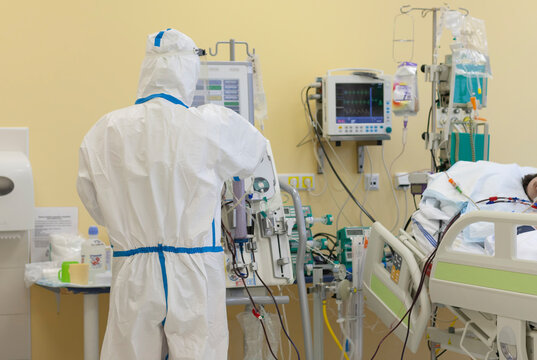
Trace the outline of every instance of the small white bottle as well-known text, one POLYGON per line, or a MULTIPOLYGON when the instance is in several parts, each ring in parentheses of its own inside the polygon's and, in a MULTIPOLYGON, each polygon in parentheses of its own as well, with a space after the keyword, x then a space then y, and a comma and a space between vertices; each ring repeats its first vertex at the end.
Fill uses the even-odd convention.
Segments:
POLYGON ((95 274, 103 272, 106 270, 105 260, 106 252, 106 247, 104 243, 98 238, 98 228, 95 226, 90 226, 88 232, 89 238, 82 243, 81 252, 81 263, 89 263, 89 284, 95 284, 95 274))

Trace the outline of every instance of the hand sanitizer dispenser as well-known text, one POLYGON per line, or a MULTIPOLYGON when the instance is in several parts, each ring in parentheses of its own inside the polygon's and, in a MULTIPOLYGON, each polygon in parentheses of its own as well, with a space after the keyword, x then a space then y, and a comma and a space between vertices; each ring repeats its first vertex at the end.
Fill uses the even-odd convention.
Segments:
POLYGON ((0 128, 0 283, 2 287, 0 294, 0 348, 2 353, 1 357, 11 359, 31 359, 30 322, 30 300, 29 291, 24 284, 24 276, 25 264, 29 262, 30 242, 30 231, 34 226, 34 196, 32 172, 28 157, 29 153, 29 133, 27 128, 0 128))

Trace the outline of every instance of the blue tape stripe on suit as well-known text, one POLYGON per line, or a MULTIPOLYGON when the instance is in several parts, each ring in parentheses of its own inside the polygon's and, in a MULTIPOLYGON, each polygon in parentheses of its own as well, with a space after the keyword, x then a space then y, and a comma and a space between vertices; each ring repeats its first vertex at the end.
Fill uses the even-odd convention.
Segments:
POLYGON ((215 233, 215 221, 213 218, 212 225, 212 245, 214 248, 216 244, 215 233))
MULTIPOLYGON (((166 308, 166 314, 168 310, 168 289, 167 276, 165 262, 164 252, 189 254, 206 253, 214 253, 223 252, 223 248, 219 246, 196 247, 192 248, 183 247, 165 246, 159 243, 158 246, 144 247, 121 251, 114 251, 113 257, 127 257, 145 253, 158 253, 162 276, 165 296, 166 308)), ((213 244, 215 243, 214 226, 214 219, 213 222, 213 244)), ((166 321, 166 315, 161 324, 164 326, 166 321)))
POLYGON ((160 47, 161 40, 165 32, 171 30, 171 28, 167 28, 164 32, 164 30, 159 32, 155 38, 154 45, 156 47, 160 47))
POLYGON ((165 93, 156 93, 158 94, 153 94, 146 97, 137 99, 134 104, 141 104, 155 98, 162 98, 168 101, 178 105, 184 106, 186 108, 190 108, 180 100, 173 96, 165 93))
MULTIPOLYGON (((163 281, 163 285, 165 294, 166 306, 166 313, 167 315, 168 307, 168 289, 167 278, 163 248, 162 244, 158 244, 158 253, 161 270, 163 281)), ((167 316, 165 316, 162 322, 163 327, 165 325, 166 317, 167 316)))
POLYGON ((154 45, 156 47, 160 47, 161 40, 163 36, 165 31, 163 30, 164 31, 160 31, 155 38, 154 45))
MULTIPOLYGON (((220 246, 216 246, 194 247, 190 248, 186 247, 182 247, 166 246, 162 245, 162 252, 181 253, 191 254, 202 253, 213 253, 222 252, 223 248, 220 246)), ((129 250, 118 251, 114 251, 113 257, 125 257, 132 256, 137 254, 146 253, 159 253, 159 246, 153 246, 151 247, 145 247, 137 248, 129 250)))

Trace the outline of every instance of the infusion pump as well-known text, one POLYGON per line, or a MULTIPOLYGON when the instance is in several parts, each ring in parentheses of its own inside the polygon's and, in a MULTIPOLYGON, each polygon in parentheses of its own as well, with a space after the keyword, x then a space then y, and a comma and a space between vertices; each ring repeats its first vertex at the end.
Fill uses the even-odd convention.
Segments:
POLYGON ((330 141, 340 141, 349 140, 356 141, 389 140, 392 129, 391 94, 391 82, 390 77, 382 75, 381 71, 368 69, 335 69, 327 72, 326 76, 322 78, 322 84, 316 93, 322 95, 317 97, 317 121, 322 124, 322 135, 330 141), (351 75, 332 75, 332 71, 355 70, 351 75))

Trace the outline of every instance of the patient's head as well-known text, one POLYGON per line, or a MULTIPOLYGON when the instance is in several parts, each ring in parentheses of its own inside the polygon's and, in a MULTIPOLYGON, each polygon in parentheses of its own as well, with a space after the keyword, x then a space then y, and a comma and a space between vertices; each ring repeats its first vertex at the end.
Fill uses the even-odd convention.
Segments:
POLYGON ((522 178, 522 184, 525 192, 529 199, 532 201, 536 200, 537 196, 537 174, 528 174, 522 178))

